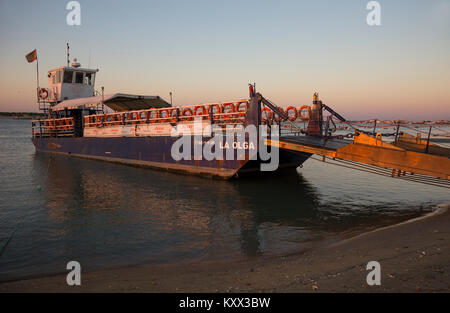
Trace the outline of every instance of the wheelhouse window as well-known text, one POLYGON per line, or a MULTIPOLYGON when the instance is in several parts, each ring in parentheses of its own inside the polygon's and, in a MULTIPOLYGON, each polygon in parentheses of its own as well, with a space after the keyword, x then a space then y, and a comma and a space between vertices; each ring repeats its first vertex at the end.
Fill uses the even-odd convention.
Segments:
POLYGON ((58 71, 57 72, 57 83, 61 83, 62 73, 62 71, 60 70, 58 71))
POLYGON ((94 74, 90 73, 86 73, 85 75, 84 82, 85 85, 93 85, 93 82, 94 74))
POLYGON ((73 81, 73 71, 66 71, 68 70, 64 71, 63 79, 63 83, 72 83, 73 81))
POLYGON ((85 73, 80 72, 76 72, 75 79, 75 83, 78 84, 82 84, 83 82, 83 74, 85 73))

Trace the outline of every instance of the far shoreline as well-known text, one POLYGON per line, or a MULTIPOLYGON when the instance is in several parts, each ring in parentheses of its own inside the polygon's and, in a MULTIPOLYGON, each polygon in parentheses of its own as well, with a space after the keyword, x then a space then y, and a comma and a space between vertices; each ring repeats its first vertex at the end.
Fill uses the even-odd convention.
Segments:
POLYGON ((46 116, 42 113, 34 112, 0 112, 0 119, 5 119, 24 120, 28 120, 44 118, 46 116))

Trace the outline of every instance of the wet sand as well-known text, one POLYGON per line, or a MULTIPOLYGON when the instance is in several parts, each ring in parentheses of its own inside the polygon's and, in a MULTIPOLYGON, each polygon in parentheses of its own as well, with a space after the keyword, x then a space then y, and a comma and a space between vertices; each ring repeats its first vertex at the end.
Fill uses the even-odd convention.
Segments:
POLYGON ((82 285, 78 287, 67 287, 65 274, 11 282, 0 283, 0 292, 295 292, 450 292, 450 207, 447 203, 428 216, 363 234, 347 240, 310 250, 303 253, 280 257, 264 258, 235 262, 132 267, 97 271, 88 273, 82 273, 82 285), (366 282, 367 271, 366 266, 369 261, 378 261, 381 265, 381 286, 368 286, 366 282))

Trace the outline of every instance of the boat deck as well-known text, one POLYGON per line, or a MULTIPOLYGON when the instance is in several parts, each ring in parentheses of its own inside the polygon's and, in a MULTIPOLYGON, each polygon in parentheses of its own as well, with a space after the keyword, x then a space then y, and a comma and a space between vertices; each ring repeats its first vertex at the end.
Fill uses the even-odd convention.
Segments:
POLYGON ((356 133, 354 140, 336 139, 326 139, 318 137, 306 136, 282 136, 277 140, 266 139, 266 145, 271 146, 276 146, 281 149, 319 155, 325 157, 361 163, 386 169, 392 169, 392 175, 399 172, 406 176, 406 173, 427 175, 440 179, 450 180, 450 149, 434 146, 427 146, 422 143, 415 144, 411 143, 408 147, 401 143, 405 141, 399 141, 399 145, 396 145, 382 141, 382 137, 373 137, 360 133, 356 133))

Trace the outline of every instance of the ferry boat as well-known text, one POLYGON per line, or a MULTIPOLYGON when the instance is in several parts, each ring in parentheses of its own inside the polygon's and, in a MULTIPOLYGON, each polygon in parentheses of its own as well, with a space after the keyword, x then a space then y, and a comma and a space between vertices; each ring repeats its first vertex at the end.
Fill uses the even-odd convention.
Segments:
MULTIPOLYGON (((260 156, 259 146, 261 135, 259 127, 289 113, 289 120, 294 121, 300 117, 305 120, 296 108, 289 108, 290 112, 283 111, 266 100, 250 85, 250 95, 247 99, 187 106, 173 106, 159 96, 149 96, 121 93, 105 94, 103 86, 101 92, 95 91, 95 80, 99 70, 84 68, 75 60, 72 64, 48 71, 48 88, 38 88, 38 99, 39 107, 45 114, 46 118, 32 121, 32 140, 37 152, 45 152, 134 165, 192 174, 228 179, 252 173, 261 173, 260 166, 265 162, 260 156), (217 148, 224 149, 223 154, 230 153, 236 157, 210 160, 199 157, 192 150, 189 158, 179 159, 173 157, 173 145, 183 134, 190 133, 193 146, 198 143, 197 135, 207 127, 214 129, 241 129, 253 124, 258 130, 256 139, 246 134, 242 146, 235 140, 229 145, 224 135, 217 148), (269 107, 262 107, 265 100, 269 107)), ((279 149, 279 169, 299 167, 311 155, 303 152, 289 151, 279 149)), ((210 138, 200 137, 201 147, 207 145, 210 138)))

